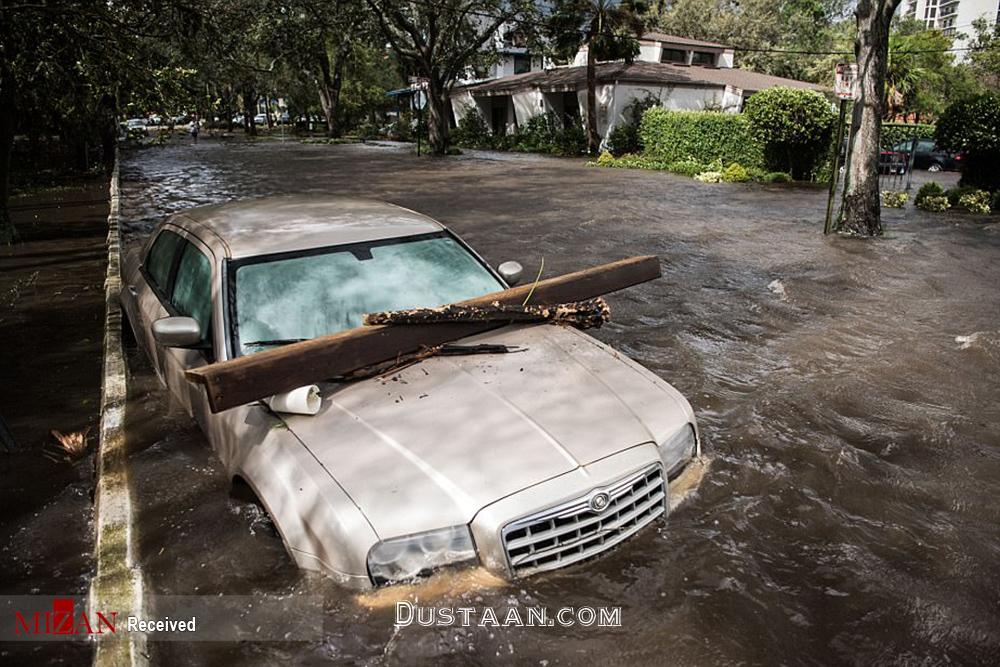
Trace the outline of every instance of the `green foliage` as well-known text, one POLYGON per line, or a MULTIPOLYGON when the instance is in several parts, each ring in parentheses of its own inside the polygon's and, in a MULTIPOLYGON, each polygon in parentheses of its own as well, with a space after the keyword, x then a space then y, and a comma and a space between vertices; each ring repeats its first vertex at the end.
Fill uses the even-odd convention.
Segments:
POLYGON ((903 208, 908 198, 907 192, 886 190, 881 192, 882 204, 889 208, 903 208))
POLYGON ((882 125, 880 144, 883 149, 890 149, 901 142, 911 140, 915 136, 920 139, 934 139, 935 125, 927 124, 918 124, 886 123, 882 125))
POLYGON ((725 182, 731 182, 738 183, 750 181, 750 175, 747 170, 738 163, 732 163, 725 168, 722 173, 722 177, 725 182))
POLYGON ((644 112, 640 126, 640 135, 644 148, 644 154, 652 158, 673 162, 691 159, 703 163, 719 160, 750 166, 763 166, 763 159, 760 145, 752 136, 746 119, 743 115, 714 112, 672 111, 661 108, 652 108, 644 112))
POLYGON ((917 207, 923 210, 933 212, 942 212, 947 210, 951 207, 947 197, 943 196, 929 196, 917 203, 917 207))
POLYGON ((946 104, 947 84, 952 77, 954 54, 948 51, 952 48, 952 39, 939 30, 927 29, 921 20, 901 20, 894 24, 889 40, 890 53, 887 68, 885 98, 886 117, 891 118, 903 113, 915 113, 935 115, 941 112, 946 104))
POLYGON ((964 194, 958 200, 957 207, 968 212, 978 214, 986 214, 990 213, 991 196, 989 192, 981 190, 976 191, 964 194))
POLYGON ((644 112, 658 105, 659 100, 651 95, 647 95, 640 99, 635 99, 631 102, 623 113, 623 122, 615 126, 608 138, 608 146, 613 155, 622 155, 628 153, 640 153, 643 149, 639 128, 644 112))
POLYGON ((688 158, 690 159, 680 160, 668 163, 666 168, 671 172, 691 177, 708 170, 708 165, 700 161, 688 158))
POLYGON ((935 137, 938 147, 944 150, 963 153, 961 184, 993 191, 1000 189, 1000 93, 987 93, 959 101, 949 106, 938 120, 935 137))
POLYGON ((543 153, 563 156, 578 155, 586 152, 586 137, 581 122, 577 119, 568 116, 561 118, 554 112, 532 116, 525 125, 509 141, 510 147, 517 151, 543 153))
POLYGON ((746 101, 744 110, 752 135, 764 148, 764 159, 767 167, 774 170, 788 171, 797 179, 804 180, 814 177, 817 166, 829 150, 836 116, 825 97, 814 91, 781 87, 775 87, 755 93, 746 101))
POLYGON ((708 171, 695 175, 694 178, 697 181, 705 183, 719 183, 724 180, 724 176, 722 172, 716 171, 708 171))
POLYGON ((487 149, 492 147, 492 134, 484 119, 475 109, 471 109, 460 118, 457 127, 451 132, 451 139, 454 144, 462 147, 471 148, 487 149))
POLYGON ((611 167, 615 166, 615 158, 609 151, 605 150, 606 151, 602 151, 598 158, 597 163, 598 166, 607 167, 611 167))
POLYGON ((972 186, 967 186, 961 185, 945 191, 944 195, 948 200, 951 207, 958 207, 961 198, 968 195, 978 192, 978 189, 972 186))
POLYGON ((791 175, 785 172, 766 172, 760 180, 765 183, 790 183, 794 181, 791 175))
POLYGON ((1000 189, 993 194, 991 202, 991 209, 992 213, 996 214, 1000 214, 1000 189))
POLYGON ((945 191, 940 185, 935 182, 928 182, 920 187, 916 195, 914 202, 917 207, 921 209, 923 201, 929 197, 938 197, 943 196, 945 191))

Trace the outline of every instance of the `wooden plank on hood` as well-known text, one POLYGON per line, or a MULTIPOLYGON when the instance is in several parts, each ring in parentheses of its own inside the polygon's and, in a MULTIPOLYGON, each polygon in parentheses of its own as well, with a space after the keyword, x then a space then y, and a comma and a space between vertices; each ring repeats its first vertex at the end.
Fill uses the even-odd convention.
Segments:
MULTIPOLYGON (((454 322, 397 326, 365 326, 208 365, 187 371, 186 379, 205 386, 211 411, 215 413, 313 383, 340 376, 408 354, 504 326, 502 322, 454 322)), ((651 256, 639 256, 504 290, 461 302, 463 306, 487 305, 496 302, 503 304, 522 304, 530 294, 529 304, 547 305, 587 300, 658 278, 661 274, 658 258, 651 256)))

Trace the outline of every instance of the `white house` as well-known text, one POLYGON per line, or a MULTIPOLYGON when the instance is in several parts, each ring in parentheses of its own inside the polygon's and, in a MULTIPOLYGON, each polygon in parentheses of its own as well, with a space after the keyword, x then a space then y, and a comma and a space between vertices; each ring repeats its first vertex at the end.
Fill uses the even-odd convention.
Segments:
MULTIPOLYGON (((725 45, 655 33, 646 33, 640 41, 640 52, 634 63, 606 62, 597 64, 598 131, 605 140, 617 124, 629 121, 626 112, 634 100, 653 97, 661 107, 680 110, 714 109, 738 113, 748 95, 763 89, 778 86, 825 90, 822 86, 733 68, 734 49, 725 45)), ((586 106, 586 52, 582 49, 572 64, 507 75, 484 81, 476 81, 457 86, 452 90, 450 99, 456 124, 468 112, 480 113, 495 134, 513 133, 533 116, 552 111, 562 116, 580 117, 586 106)))

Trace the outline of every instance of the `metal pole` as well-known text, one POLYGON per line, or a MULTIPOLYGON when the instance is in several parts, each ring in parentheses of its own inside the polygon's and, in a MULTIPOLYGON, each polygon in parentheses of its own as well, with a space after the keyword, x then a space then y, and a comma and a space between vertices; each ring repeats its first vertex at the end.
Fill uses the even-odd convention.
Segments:
POLYGON ((824 235, 830 234, 833 230, 832 217, 833 203, 837 184, 839 176, 841 146, 843 139, 843 133, 846 115, 847 99, 841 99, 835 144, 835 152, 832 172, 830 182, 830 186, 824 228, 824 235))
POLYGON ((420 93, 419 89, 414 97, 416 101, 417 111, 417 125, 416 129, 417 141, 417 157, 420 157, 421 147, 421 136, 420 129, 422 117, 422 112, 420 104, 420 93))
POLYGON ((915 133, 912 139, 911 146, 907 168, 906 192, 911 191, 912 185, 912 175, 915 159, 915 155, 917 148, 919 139, 915 129, 915 133))

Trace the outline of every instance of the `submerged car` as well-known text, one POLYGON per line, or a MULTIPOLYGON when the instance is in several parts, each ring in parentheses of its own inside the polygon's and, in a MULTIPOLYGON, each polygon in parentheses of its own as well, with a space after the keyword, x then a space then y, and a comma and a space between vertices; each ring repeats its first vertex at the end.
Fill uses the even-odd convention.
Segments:
POLYGON ((168 219, 123 259, 123 309, 160 379, 199 423, 232 479, 251 488, 272 519, 291 557, 302 568, 320 570, 355 588, 409 580, 443 566, 478 563, 510 579, 565 566, 602 554, 667 515, 669 482, 700 452, 693 408, 677 390, 645 368, 577 329, 549 324, 512 325, 456 341, 464 345, 488 344, 507 353, 433 356, 385 375, 350 381, 320 382, 320 409, 314 415, 275 413, 266 400, 212 414, 203 387, 185 380, 185 370, 360 326, 365 313, 442 305, 505 289, 517 280, 521 267, 512 261, 495 270, 444 226, 426 216, 380 201, 295 195, 192 208, 168 219))

